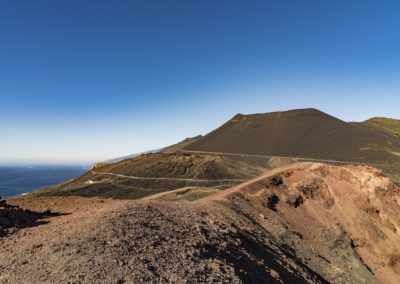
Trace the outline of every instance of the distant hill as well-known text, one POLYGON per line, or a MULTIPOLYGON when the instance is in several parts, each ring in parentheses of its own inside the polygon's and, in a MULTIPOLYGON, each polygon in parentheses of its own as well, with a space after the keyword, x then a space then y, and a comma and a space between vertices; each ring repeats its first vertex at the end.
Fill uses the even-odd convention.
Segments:
POLYGON ((155 150, 151 150, 135 154, 132 154, 116 158, 108 160, 104 162, 100 162, 99 164, 106 163, 115 163, 128 159, 134 158, 141 155, 145 154, 156 153, 163 149, 157 149, 155 150))
POLYGON ((372 118, 360 123, 353 123, 376 131, 380 131, 396 137, 400 139, 400 120, 396 119, 380 117, 374 117, 376 118, 372 118))
MULTIPOLYGON (((298 161, 321 161, 335 164, 352 163, 360 163, 376 166, 395 181, 400 181, 400 138, 393 134, 369 122, 357 123, 348 123, 315 109, 301 109, 289 111, 247 115, 238 114, 219 128, 206 135, 187 139, 163 149, 121 160, 117 159, 112 163, 101 163, 85 174, 78 178, 53 186, 34 191, 29 196, 75 195, 82 196, 96 196, 131 199, 141 198, 154 194, 185 188, 195 188, 195 195, 202 191, 207 192, 213 189, 223 189, 256 176, 267 170, 298 161)), ((384 123, 385 127, 394 128, 391 123, 384 123)))
MULTIPOLYGON (((368 128, 345 122, 327 114, 315 109, 301 109, 295 110, 260 114, 246 115, 239 114, 215 130, 185 147, 184 150, 211 152, 245 154, 306 158, 365 163, 400 164, 400 139, 394 136, 389 136, 372 128, 368 128)), ((395 129, 391 125, 389 129, 395 129)))
POLYGON ((105 161, 105 163, 115 163, 128 159, 134 158, 144 154, 159 153, 157 152, 168 153, 173 153, 179 150, 193 142, 203 136, 199 135, 191 138, 187 138, 182 141, 172 145, 163 148, 152 150, 147 151, 135 154, 132 154, 112 159, 105 161))
POLYGON ((270 169, 293 162, 287 159, 235 157, 201 154, 151 153, 153 154, 144 154, 133 158, 110 164, 105 163, 97 166, 80 177, 52 186, 36 190, 26 195, 27 197, 40 196, 82 196, 91 197, 96 196, 129 199, 135 199, 144 197, 154 194, 187 187, 203 187, 219 189, 223 189, 257 176, 270 169))
POLYGON ((174 153, 188 146, 192 143, 196 141, 202 137, 203 136, 199 135, 198 136, 187 138, 180 142, 170 146, 164 148, 159 152, 166 153, 174 153))

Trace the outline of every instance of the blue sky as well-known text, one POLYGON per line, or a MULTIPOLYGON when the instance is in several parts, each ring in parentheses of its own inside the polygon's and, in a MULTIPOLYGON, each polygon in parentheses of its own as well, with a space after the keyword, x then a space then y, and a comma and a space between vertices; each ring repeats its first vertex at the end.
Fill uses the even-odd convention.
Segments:
POLYGON ((400 1, 355 1, 300 1, 296 0, 256 1, 217 0, 109 1, 93 0, 25 1, 1 1, 0 22, 0 163, 16 162, 71 163, 83 161, 96 161, 169 145, 190 136, 207 133, 237 113, 254 113, 306 107, 315 107, 345 120, 362 120, 374 116, 400 117, 400 1))

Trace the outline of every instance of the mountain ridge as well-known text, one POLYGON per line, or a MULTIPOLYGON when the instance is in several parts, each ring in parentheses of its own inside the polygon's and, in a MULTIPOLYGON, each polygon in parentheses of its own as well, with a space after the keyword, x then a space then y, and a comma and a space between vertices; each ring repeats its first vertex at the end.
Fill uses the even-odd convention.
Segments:
POLYGON ((400 139, 389 138, 374 130, 361 128, 313 108, 245 115, 238 114, 219 127, 182 149, 190 150, 244 154, 256 154, 272 156, 315 158, 360 162, 387 161, 400 165, 400 159, 384 148, 392 147, 400 151, 400 139))
POLYGON ((396 182, 400 182, 400 147, 400 140, 396 137, 360 124, 349 123, 313 108, 244 115, 239 113, 235 115, 221 126, 206 135, 189 138, 154 153, 144 154, 110 164, 104 163, 76 179, 50 187, 34 191, 29 196, 65 195, 96 196, 133 199, 187 187, 221 189, 231 186, 244 178, 252 178, 267 170, 298 161, 326 162, 336 164, 354 163, 377 166, 396 182), (231 180, 225 184, 223 180, 231 180))

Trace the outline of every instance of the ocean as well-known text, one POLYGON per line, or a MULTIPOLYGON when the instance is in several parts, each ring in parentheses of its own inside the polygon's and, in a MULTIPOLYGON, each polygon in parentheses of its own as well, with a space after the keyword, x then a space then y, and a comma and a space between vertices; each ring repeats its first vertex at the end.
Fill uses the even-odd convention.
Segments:
POLYGON ((61 166, 57 165, 51 166, 47 165, 45 166, 41 165, 39 166, 0 166, 0 196, 4 198, 11 197, 43 187, 55 184, 71 178, 77 177, 79 176, 88 170, 88 166, 61 166))

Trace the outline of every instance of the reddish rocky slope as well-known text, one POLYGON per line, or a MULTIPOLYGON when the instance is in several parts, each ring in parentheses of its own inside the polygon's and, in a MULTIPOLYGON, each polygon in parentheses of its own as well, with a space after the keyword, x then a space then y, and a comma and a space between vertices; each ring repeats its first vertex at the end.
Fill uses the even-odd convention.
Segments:
POLYGON ((24 228, 5 238, 0 238, 0 283, 94 283, 127 283, 150 282, 208 283, 212 282, 253 283, 400 283, 400 238, 398 232, 400 221, 400 191, 375 168, 348 166, 339 167, 315 163, 301 163, 274 170, 256 179, 193 202, 128 201, 70 197, 54 197, 14 200, 13 203, 37 211, 47 208, 57 212, 70 214, 48 219, 48 224, 30 228, 24 228))

